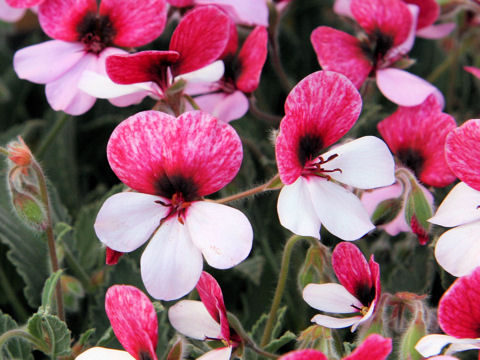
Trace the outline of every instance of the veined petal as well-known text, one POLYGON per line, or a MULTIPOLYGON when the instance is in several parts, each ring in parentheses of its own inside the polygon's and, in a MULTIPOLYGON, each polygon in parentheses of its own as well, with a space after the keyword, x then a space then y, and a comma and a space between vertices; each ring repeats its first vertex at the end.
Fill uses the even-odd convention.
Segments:
POLYGON ((113 43, 118 46, 125 47, 135 47, 144 45, 154 40, 161 35, 165 26, 166 20, 167 5, 165 0, 144 0, 140 1, 132 0, 102 0, 100 4, 99 14, 108 16, 116 33, 113 38, 113 43))
POLYGON ((157 334, 158 330, 158 322, 156 313, 152 303, 144 293, 135 287, 126 285, 114 285, 107 290, 105 298, 105 309, 115 335, 124 348, 135 358, 143 358, 142 354, 147 355, 152 359, 156 359, 156 348, 158 340, 157 334))
POLYGON ((323 159, 327 159, 334 154, 338 154, 338 156, 325 164, 323 168, 327 170, 339 169, 342 171, 334 171, 329 174, 332 178, 340 182, 357 188, 366 189, 370 189, 390 185, 395 182, 395 166, 393 158, 386 144, 378 138, 373 136, 365 136, 336 147, 330 151, 322 155, 323 159))
POLYGON ((362 303, 343 286, 335 283, 326 283, 322 284, 308 284, 303 291, 303 298, 311 307, 325 312, 340 313, 356 313, 363 307, 362 303))
POLYGON ((311 319, 311 321, 316 323, 316 324, 324 327, 337 329, 338 328, 345 328, 353 325, 357 323, 361 320, 361 316, 350 317, 346 318, 339 318, 318 314, 311 319))
POLYGON ((433 334, 422 337, 416 345, 415 348, 423 357, 428 357, 439 354, 446 345, 453 343, 462 342, 466 343, 474 341, 478 342, 478 340, 472 339, 458 339, 452 336, 445 335, 439 334, 433 334))
POLYGON ((383 337, 377 334, 371 334, 348 356, 342 359, 345 360, 385 360, 392 351, 392 339, 383 337))
POLYGON ((418 76, 411 74, 403 70, 394 68, 387 68, 385 69, 377 70, 376 77, 378 87, 384 96, 396 104, 403 106, 414 106, 419 105, 425 101, 428 96, 434 94, 443 109, 444 103, 444 98, 440 91, 434 86, 418 76))
POLYGON ((313 31, 311 35, 311 41, 320 65, 324 70, 335 71, 345 75, 358 89, 362 85, 367 78, 373 67, 372 63, 365 54, 358 39, 342 31, 332 28, 324 26, 320 26, 313 31))
POLYGON ((441 267, 451 274, 457 277, 464 276, 470 274, 476 267, 480 266, 480 221, 475 222, 459 226, 447 231, 441 235, 436 244, 435 251, 435 256, 437 261, 441 267))
POLYGON ((4 3, 8 4, 10 7, 17 8, 22 8, 24 9, 39 5, 40 3, 44 1, 45 0, 4 0, 4 3))
POLYGON ((229 346, 228 347, 224 347, 215 349, 208 352, 196 359, 199 360, 229 360, 232 352, 232 348, 233 347, 229 346))
POLYGON ((227 123, 242 117, 248 112, 249 106, 248 98, 240 91, 236 91, 230 94, 224 93, 215 93, 196 97, 195 100, 201 109, 211 114, 220 120, 227 123))
POLYGON ((421 29, 431 25, 435 22, 440 14, 440 7, 436 0, 403 0, 409 4, 413 4, 419 7, 419 14, 417 24, 417 29, 421 29))
POLYGON ((427 39, 440 39, 447 36, 455 29, 457 23, 451 22, 448 23, 444 23, 435 25, 431 25, 421 29, 417 31, 417 37, 419 37, 427 39))
POLYGON ((321 352, 317 350, 313 349, 305 349, 303 350, 299 350, 291 351, 286 354, 281 356, 278 360, 328 360, 328 358, 321 352))
POLYGON ((206 338, 217 339, 221 339, 221 331, 220 324, 214 320, 207 310, 205 306, 201 301, 187 300, 181 300, 168 309, 168 315, 170 323, 177 332, 189 337, 200 340, 205 340, 206 338))
POLYGON ((15 71, 19 78, 28 80, 35 83, 45 84, 55 80, 67 72, 81 60, 84 56, 83 45, 79 43, 74 43, 55 40, 49 41, 27 47, 20 50, 15 53, 13 62, 15 71))
POLYGON ((313 206, 318 217, 327 230, 339 238, 349 241, 358 239, 368 232, 376 228, 371 222, 368 214, 358 198, 352 193, 339 185, 321 178, 314 177, 306 184, 311 195, 313 206))
POLYGON ((456 129, 452 130, 447 136, 445 149, 447 162, 452 171, 464 182, 471 187, 480 191, 480 179, 478 175, 480 170, 480 152, 478 148, 478 143, 480 139, 480 119, 473 119, 466 122, 456 129))
POLYGON ((320 229, 321 223, 314 209, 311 196, 306 184, 312 179, 310 178, 299 177, 295 183, 283 187, 280 192, 277 205, 277 209, 280 222, 283 226, 299 236, 311 236, 320 239, 320 229))
POLYGON ((135 358, 126 351, 110 349, 101 347, 93 347, 83 352, 74 359, 79 360, 103 360, 107 359, 112 360, 135 360, 135 358))
POLYGON ((253 239, 253 230, 248 220, 244 214, 237 209, 224 205, 211 202, 202 201, 198 201, 191 204, 186 217, 185 224, 188 228, 192 240, 196 247, 200 249, 208 264, 213 267, 219 269, 225 269, 233 267, 245 259, 250 252, 253 239))
POLYGON ((96 234, 103 243, 114 250, 122 252, 129 252, 138 248, 150 238, 160 223, 160 220, 168 214, 168 208, 154 201, 164 201, 164 199, 156 196, 132 192, 122 192, 111 196, 103 204, 96 218, 94 226, 96 234))
POLYGON ((461 182, 454 187, 445 198, 437 210, 434 216, 428 220, 429 222, 446 227, 452 227, 480 220, 480 210, 477 205, 480 205, 480 192, 470 187, 466 183, 461 182))
POLYGON ((175 216, 162 224, 152 238, 143 253, 141 259, 141 275, 146 288, 150 295, 157 299, 164 300, 172 300, 180 298, 190 292, 195 286, 201 274, 203 263, 201 252, 192 242, 190 235, 186 226, 180 223, 175 216))
POLYGON ((195 0, 195 4, 214 4, 221 7, 224 10, 232 17, 235 22, 251 26, 255 25, 268 26, 268 8, 265 1, 253 0, 244 0, 240 1, 236 0, 195 0))

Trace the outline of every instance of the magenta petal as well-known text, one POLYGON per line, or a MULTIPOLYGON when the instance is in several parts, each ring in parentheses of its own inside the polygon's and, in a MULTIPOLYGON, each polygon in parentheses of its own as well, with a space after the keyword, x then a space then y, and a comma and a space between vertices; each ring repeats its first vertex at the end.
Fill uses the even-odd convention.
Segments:
POLYGON ((301 174, 308 156, 319 156, 322 149, 331 145, 348 132, 357 119, 361 110, 362 103, 360 95, 351 82, 342 74, 326 71, 318 71, 306 77, 294 87, 286 99, 285 108, 286 115, 280 125, 280 133, 276 140, 276 156, 280 177, 283 183, 292 184, 301 174), (309 155, 305 152, 315 152, 309 155))
POLYGON ((473 67, 467 66, 463 68, 465 69, 464 70, 470 73, 479 79, 480 79, 480 68, 473 67))
POLYGON ((466 122, 458 128, 451 131, 448 135, 446 141, 446 157, 448 165, 458 178, 474 189, 480 191, 480 179, 479 175, 480 169, 480 153, 478 144, 480 140, 480 119, 473 119, 466 122))
POLYGON ((117 338, 127 352, 137 359, 142 359, 147 356, 152 359, 157 360, 156 352, 158 324, 156 313, 152 303, 146 295, 138 289, 132 286, 124 285, 114 285, 108 289, 105 298, 105 309, 113 330, 117 338))
POLYGON ((256 27, 250 34, 243 44, 238 56, 238 60, 240 67, 240 73, 236 81, 236 85, 238 89, 246 93, 253 92, 258 86, 260 79, 261 72, 267 56, 267 49, 268 33, 265 27, 256 27))
POLYGON ((215 6, 202 6, 191 11, 185 15, 173 33, 170 43, 170 50, 177 51, 180 55, 179 61, 173 65, 173 75, 175 76, 202 68, 218 59, 223 52, 229 40, 230 22, 229 17, 215 6))
POLYGON ((292 351, 280 357, 279 360, 328 360, 328 358, 321 352, 317 350, 311 349, 307 349, 303 350, 298 350, 292 351))
POLYGON ((344 32, 326 26, 322 26, 315 29, 311 35, 311 41, 317 56, 318 61, 322 69, 339 72, 351 80, 358 89, 367 78, 373 67, 371 62, 366 56, 361 47, 360 41, 356 38, 344 32))
POLYGON ((479 291, 480 285, 480 268, 478 268, 469 275, 460 278, 455 281, 445 293, 440 300, 438 310, 438 320, 442 330, 447 334, 459 338, 467 338, 474 339, 480 337, 480 295, 479 291))
POLYGON ((115 31, 113 42, 116 46, 131 47, 142 46, 156 39, 163 31, 166 21, 166 12, 167 8, 165 0, 102 0, 99 11, 100 15, 107 15, 112 24, 115 31))
POLYGON ((229 16, 237 23, 250 26, 260 25, 261 26, 268 26, 268 22, 269 10, 266 1, 252 0, 195 0, 196 4, 213 4, 218 6, 228 13, 229 16))
POLYGON ((39 4, 43 2, 45 0, 5 0, 6 3, 10 6, 14 8, 28 8, 39 5, 39 4))
POLYGON ((167 0, 172 6, 179 7, 183 7, 190 6, 194 4, 194 0, 167 0))
MULTIPOLYGON (((158 194, 170 198, 173 193, 167 194, 165 184, 169 183, 173 186, 185 186, 185 182, 192 186, 190 190, 194 197, 207 195, 219 190, 231 181, 240 168, 243 153, 240 139, 233 128, 227 124, 220 122, 208 114, 198 111, 184 113, 178 118, 156 111, 145 111, 132 116, 125 120, 113 131, 107 147, 107 156, 112 169, 123 182, 132 188, 143 193, 158 194)), ((184 189, 173 189, 179 191, 184 189)))
POLYGON ((80 41, 78 27, 89 13, 95 16, 97 9, 97 5, 95 0, 49 0, 43 2, 39 8, 39 14, 38 16, 40 24, 45 33, 54 39, 68 41, 80 41))
POLYGON ((409 34, 413 19, 411 14, 406 4, 401 0, 352 0, 351 6, 351 10, 356 20, 363 29, 369 34, 374 35, 379 32, 382 36, 389 36, 392 40, 392 46, 397 46, 403 43, 407 38, 409 34))
POLYGON ((417 29, 421 29, 431 25, 435 22, 440 14, 440 7, 436 0, 403 0, 409 4, 413 4, 419 7, 420 10, 419 15, 417 22, 417 29))
POLYGON ((201 300, 212 317, 216 321, 221 324, 221 334, 224 340, 229 341, 230 339, 230 333, 226 310, 221 289, 218 283, 213 276, 204 271, 203 271, 196 286, 198 292, 201 300))
POLYGON ((367 337, 351 354, 342 360, 385 360, 392 351, 392 339, 383 337, 377 334, 372 334, 367 337))

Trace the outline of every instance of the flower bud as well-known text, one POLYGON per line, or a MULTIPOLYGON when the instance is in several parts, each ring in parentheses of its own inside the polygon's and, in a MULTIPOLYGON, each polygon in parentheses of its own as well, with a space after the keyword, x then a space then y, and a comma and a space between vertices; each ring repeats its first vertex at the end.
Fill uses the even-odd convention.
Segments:
POLYGON ((8 158, 16 165, 24 168, 28 167, 33 161, 33 156, 29 148, 25 143, 19 135, 18 141, 14 141, 8 144, 7 148, 9 152, 8 158))
POLYGON ((387 199, 379 203, 372 215, 371 220, 374 225, 378 226, 383 225, 389 223, 395 219, 400 212, 402 208, 402 197, 396 198, 387 199))
POLYGON ((400 347, 400 354, 399 359, 410 360, 420 360, 424 358, 416 351, 415 346, 422 337, 426 335, 426 326, 423 313, 423 309, 419 308, 414 315, 412 320, 405 333, 403 334, 400 347))
POLYGON ((432 225, 427 221, 433 216, 433 210, 424 192, 418 183, 413 178, 410 182, 411 186, 410 192, 408 194, 405 209, 405 217, 406 221, 410 226, 412 230, 417 236, 421 245, 425 245, 429 239, 429 232, 432 225))
POLYGON ((29 227, 35 230, 40 231, 44 231, 47 224, 47 217, 46 210, 42 204, 36 198, 29 194, 18 191, 15 187, 11 187, 10 190, 12 204, 16 213, 22 222, 29 227))

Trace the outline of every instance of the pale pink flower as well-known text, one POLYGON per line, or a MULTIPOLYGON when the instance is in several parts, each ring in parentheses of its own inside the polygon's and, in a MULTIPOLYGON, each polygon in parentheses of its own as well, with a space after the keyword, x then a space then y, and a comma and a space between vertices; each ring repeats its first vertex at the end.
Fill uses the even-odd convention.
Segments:
POLYGON ((341 242, 335 248, 332 254, 332 265, 335 273, 340 283, 308 284, 303 291, 303 298, 311 307, 325 312, 347 314, 355 314, 355 316, 340 318, 319 314, 314 316, 311 321, 319 325, 331 328, 343 328, 351 326, 354 332, 358 326, 371 318, 376 310, 376 306, 380 298, 381 290, 379 266, 374 260, 372 255, 368 264, 362 253, 353 243, 341 242))
POLYGON ((88 111, 93 105, 96 99, 78 88, 78 84, 83 72, 88 70, 105 75, 105 60, 107 56, 127 52, 112 46, 125 47, 134 47, 143 45, 152 41, 162 33, 166 20, 166 0, 103 0, 98 8, 95 0, 76 1, 72 0, 48 0, 39 5, 39 20, 42 28, 53 40, 18 50, 14 57, 14 67, 18 77, 40 84, 46 84, 46 92, 47 100, 54 110, 61 110, 69 114, 78 115, 88 111))
POLYGON ((104 244, 115 251, 130 252, 149 242, 141 257, 141 275, 147 290, 155 298, 166 300, 176 299, 190 292, 196 284, 201 274, 203 266, 202 255, 210 266, 220 269, 231 268, 246 258, 251 250, 253 234, 251 226, 245 215, 236 209, 209 201, 202 201, 203 197, 219 190, 231 181, 239 170, 242 159, 242 148, 240 139, 232 127, 203 112, 186 112, 177 118, 157 111, 145 111, 132 116, 120 124, 113 132, 107 146, 107 156, 111 167, 120 180, 137 192, 125 192, 114 195, 107 199, 100 210, 94 226, 97 235, 104 244))
POLYGON ((2 20, 8 22, 15 22, 21 19, 24 15, 26 11, 25 9, 13 7, 6 1, 8 0, 0 0, 0 20, 2 20))
POLYGON ((366 136, 336 147, 322 154, 321 152, 339 140, 355 123, 360 113, 362 104, 360 95, 351 82, 341 74, 325 71, 319 71, 308 76, 295 86, 287 97, 285 105, 285 115, 280 125, 280 131, 276 141, 276 157, 281 181, 285 184, 280 193, 277 208, 281 224, 298 235, 320 238, 321 223, 334 235, 344 240, 356 240, 374 228, 365 209, 358 198, 341 184, 358 188, 369 189, 389 185, 394 182, 394 161, 385 143, 376 137, 366 136))

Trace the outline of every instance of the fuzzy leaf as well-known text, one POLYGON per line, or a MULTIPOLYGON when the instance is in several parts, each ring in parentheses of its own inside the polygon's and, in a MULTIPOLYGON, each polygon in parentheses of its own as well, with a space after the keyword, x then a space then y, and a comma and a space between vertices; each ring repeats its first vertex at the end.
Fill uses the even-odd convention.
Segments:
POLYGON ((51 312, 53 300, 53 296, 55 291, 56 285, 60 278, 63 272, 62 268, 54 273, 51 274, 49 278, 45 282, 44 287, 42 293, 42 298, 41 305, 39 311, 47 314, 51 312))
POLYGON ((286 331, 282 336, 278 338, 273 340, 268 344, 266 345, 265 350, 273 353, 280 349, 283 346, 296 339, 296 335, 290 331, 286 331))
MULTIPOLYGON (((26 340, 16 337, 8 340, 3 346, 0 350, 0 359, 5 360, 33 360, 33 357, 31 353, 32 349, 30 344, 26 340)), ((1 335, 9 330, 17 328, 17 323, 7 314, 3 314, 0 310, 0 335, 1 335)))
POLYGON ((57 317, 55 315, 36 313, 28 320, 27 329, 29 333, 47 345, 48 351, 47 355, 53 358, 60 356, 65 356, 71 354, 70 344, 71 340, 70 331, 67 327, 67 325, 57 317))

